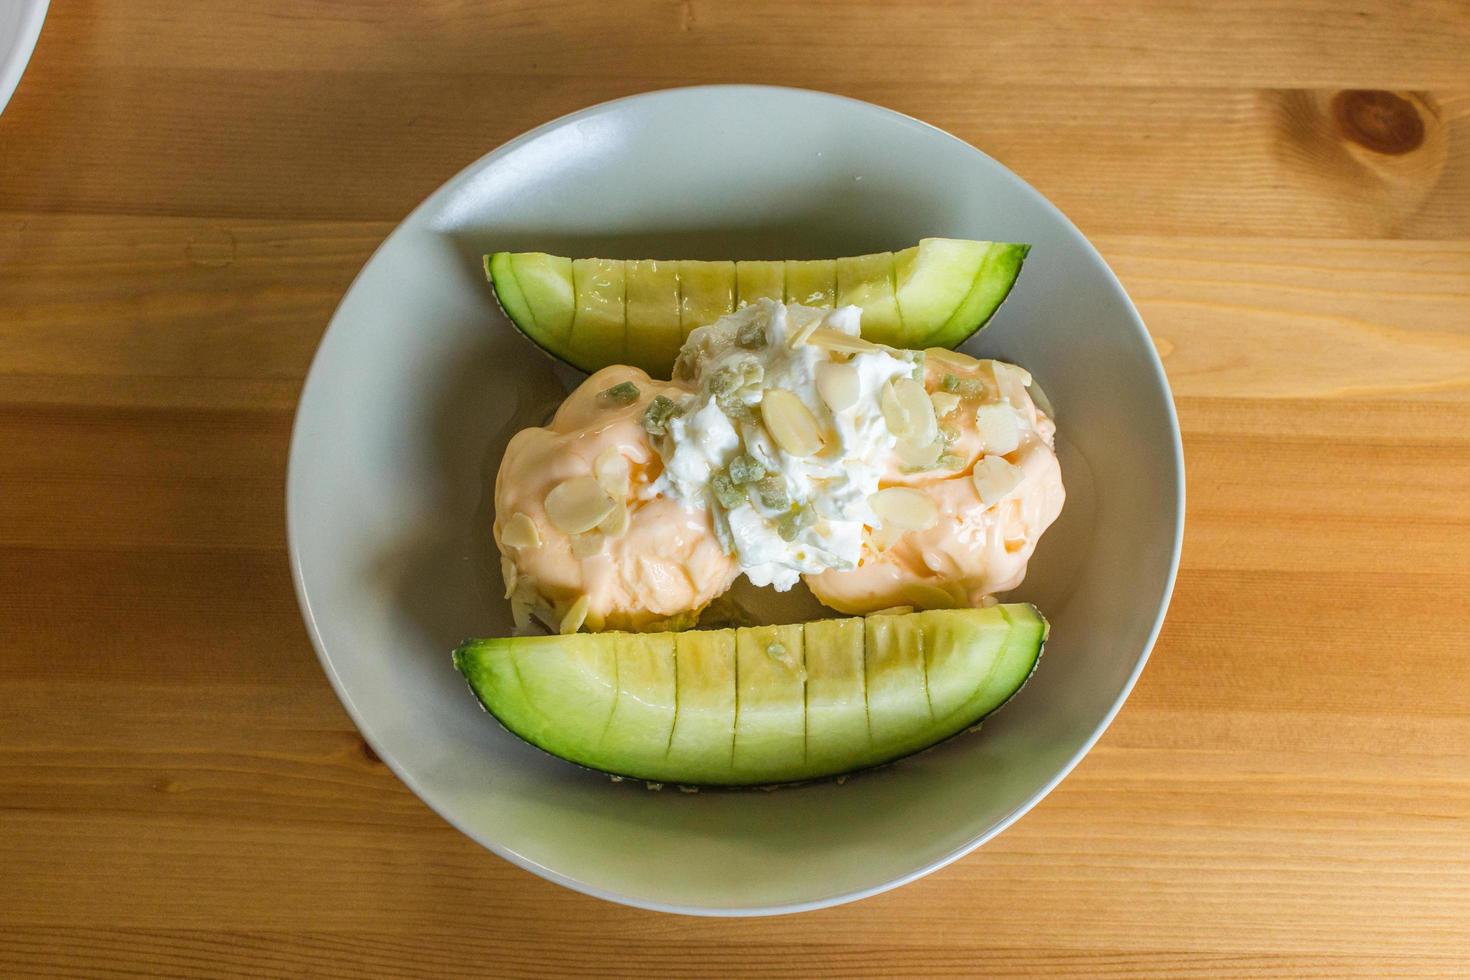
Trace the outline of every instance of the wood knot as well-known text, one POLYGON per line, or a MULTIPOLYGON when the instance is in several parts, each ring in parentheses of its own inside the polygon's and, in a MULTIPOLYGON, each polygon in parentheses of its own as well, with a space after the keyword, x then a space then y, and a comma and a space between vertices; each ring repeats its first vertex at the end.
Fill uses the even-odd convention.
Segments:
POLYGON ((1346 90, 1338 93, 1333 100, 1333 114, 1343 137, 1372 151, 1388 155, 1400 155, 1409 153, 1421 146, 1425 138, 1424 122, 1413 104, 1408 100, 1392 92, 1380 90, 1346 90))

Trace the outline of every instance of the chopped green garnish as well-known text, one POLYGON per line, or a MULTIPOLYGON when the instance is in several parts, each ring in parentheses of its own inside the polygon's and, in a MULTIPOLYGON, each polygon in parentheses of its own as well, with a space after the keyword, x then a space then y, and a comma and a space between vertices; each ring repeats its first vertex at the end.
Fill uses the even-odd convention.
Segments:
POLYGON ((601 404, 609 406, 621 406, 630 404, 637 400, 640 395, 638 387, 632 381, 624 381, 600 392, 597 399, 601 404))
POLYGON ((944 391, 957 394, 963 397, 972 397, 983 396, 985 392, 985 383, 977 379, 963 379, 953 374, 945 374, 941 382, 941 386, 944 391))
POLYGON ((642 417, 642 427, 651 435, 659 436, 667 434, 667 422, 683 414, 683 409, 666 396, 661 394, 655 396, 646 409, 642 417))
POLYGON ((939 468, 950 470, 956 470, 961 469, 964 465, 964 459, 956 454, 947 453, 940 456, 937 464, 939 468))
POLYGON ((950 425, 939 426, 939 432, 941 437, 946 445, 953 444, 960 436, 960 432, 957 427, 950 425))
POLYGON ((789 542, 795 539, 801 531, 811 526, 815 521, 815 516, 810 507, 800 506, 787 511, 776 520, 777 532, 782 539, 789 542))
POLYGON ((757 497, 763 506, 772 510, 784 510, 790 507, 790 499, 786 489, 784 480, 780 477, 775 475, 769 475, 756 482, 755 489, 757 497))
POLYGON ((742 384, 742 376, 733 368, 727 367, 715 372, 710 378, 708 384, 709 391, 717 396, 731 392, 742 384))
POLYGON ((767 337, 764 325, 760 323, 752 321, 741 326, 737 331, 736 342, 738 346, 748 349, 758 349, 767 345, 767 337))
POLYGON ((753 421, 757 418, 754 408, 742 400, 735 392, 729 392, 716 396, 716 402, 721 411, 729 417, 739 421, 753 421))
POLYGON ((737 486, 725 473, 717 473, 711 478, 710 486, 718 502, 727 510, 734 509, 746 503, 747 499, 746 492, 743 487, 737 486))
POLYGON ((728 472, 731 480, 736 484, 748 484, 762 480, 766 475, 764 466, 748 454, 742 454, 735 457, 728 466, 728 472))

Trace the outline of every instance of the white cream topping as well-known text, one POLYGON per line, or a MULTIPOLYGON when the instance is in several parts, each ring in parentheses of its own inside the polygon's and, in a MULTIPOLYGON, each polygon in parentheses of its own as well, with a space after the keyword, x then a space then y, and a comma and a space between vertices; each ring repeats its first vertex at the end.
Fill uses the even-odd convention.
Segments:
POLYGON ((691 508, 711 508, 716 533, 753 583, 787 591, 803 573, 855 568, 861 553, 864 526, 878 523, 867 500, 876 490, 895 442, 879 400, 888 381, 915 377, 921 354, 881 347, 844 354, 806 341, 815 328, 858 337, 861 310, 854 306, 825 310, 761 300, 690 334, 675 368, 675 378, 691 382, 697 391, 680 401, 681 414, 667 421, 667 437, 656 441, 665 469, 647 493, 666 495, 691 508), (822 448, 805 456, 783 451, 760 416, 766 392, 778 389, 792 393, 811 414, 821 433, 822 448), (836 386, 842 388, 839 406, 852 397, 850 380, 834 386, 825 364, 848 364, 857 389, 851 404, 834 411, 828 403, 836 386))

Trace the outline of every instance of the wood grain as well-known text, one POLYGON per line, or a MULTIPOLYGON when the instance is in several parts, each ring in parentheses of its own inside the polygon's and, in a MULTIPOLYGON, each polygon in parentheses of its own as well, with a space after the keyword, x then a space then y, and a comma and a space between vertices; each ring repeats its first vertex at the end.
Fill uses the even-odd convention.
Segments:
POLYGON ((500 3, 280 0, 249 4, 56 0, 32 66, 0 124, 0 975, 565 976, 1455 976, 1470 973, 1470 99, 1470 8, 1461 2, 1017 3, 500 3), (300 625, 286 567, 281 497, 292 410, 315 344, 343 290, 395 220, 451 173, 498 142, 563 111, 654 86, 760 80, 825 88, 891 105, 953 130, 1012 165, 1081 224, 1121 276, 1153 332, 1178 399, 1191 486, 1185 552, 1174 604, 1150 666, 1113 728, 1068 780, 1017 826, 971 856, 921 882, 852 906, 778 919, 705 922, 601 904, 539 880, 483 852, 423 807, 365 747, 321 675, 300 625))

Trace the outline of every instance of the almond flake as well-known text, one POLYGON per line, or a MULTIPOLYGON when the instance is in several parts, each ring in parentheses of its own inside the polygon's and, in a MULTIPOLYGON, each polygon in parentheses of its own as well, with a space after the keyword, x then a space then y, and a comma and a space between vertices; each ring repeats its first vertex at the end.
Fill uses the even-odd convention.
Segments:
POLYGON ((1006 403, 980 405, 976 411, 975 421, 985 454, 1003 456, 1015 451, 1020 445, 1021 434, 1016 411, 1006 403))
POLYGON ((1019 486, 1024 476, 1022 469, 999 456, 987 455, 976 463, 972 475, 973 483, 980 498, 987 507, 1000 502, 1019 486))
POLYGON ((558 627, 558 632, 563 635, 574 634, 579 630, 587 618, 590 601, 588 596, 584 594, 576 599, 561 618, 558 627))
POLYGON ((902 439, 895 444, 894 453, 904 468, 909 471, 924 471, 933 469, 937 466, 945 445, 941 439, 935 439, 926 444, 918 445, 907 439, 902 439))
POLYGON ((870 495, 868 499, 869 506, 885 525, 905 530, 919 531, 934 526, 938 517, 937 507, 928 495, 918 490, 901 487, 891 487, 870 495))
POLYGON ((793 349, 807 342, 811 336, 821 325, 825 319, 825 315, 819 315, 808 322, 797 327, 790 336, 788 344, 793 349))
POLYGON ((938 428, 933 405, 922 385, 913 379, 902 378, 893 382, 892 387, 894 396, 901 407, 908 423, 908 431, 900 435, 916 446, 925 446, 938 436, 938 428))
POLYGON ((579 534, 596 527, 614 509, 614 501, 594 477, 575 477, 556 486, 548 495, 545 501, 545 510, 549 521, 558 530, 567 534, 579 534))
POLYGON ((518 636, 528 631, 531 621, 531 604, 518 595, 511 598, 511 607, 514 629, 518 636))
POLYGON ((608 538, 619 538, 627 532, 629 525, 629 510, 625 504, 618 503, 604 520, 598 525, 598 529, 608 538))
POLYGON ((784 389, 773 388, 764 392, 762 403, 762 418, 767 431, 782 450, 794 456, 803 457, 811 456, 823 448, 824 442, 821 430, 815 417, 797 395, 784 389))
POLYGON ((805 339, 809 344, 834 352, 852 354, 880 350, 884 348, 858 337, 828 328, 817 328, 805 339))
POLYGON ((935 414, 937 418, 943 418, 951 413, 959 406, 961 399, 959 395, 949 392, 940 391, 930 393, 929 397, 935 414))
POLYGON ((966 372, 974 369, 978 362, 974 359, 966 355, 944 348, 929 348, 924 351, 928 363, 966 372))
POLYGON ((591 531, 586 533, 574 535, 571 539, 570 549, 573 557, 579 560, 584 560, 595 556, 601 553, 604 547, 605 541, 604 535, 597 531, 591 531))
POLYGON ((627 459, 616 447, 610 447, 599 454, 594 462, 593 473, 600 486, 615 500, 625 499, 629 493, 630 475, 630 467, 627 459))
POLYGON ((510 599, 515 592, 518 578, 518 574, 515 564, 506 556, 502 555, 500 560, 502 576, 505 587, 504 598, 510 599))
POLYGON ((532 548, 541 546, 542 542, 537 528, 533 521, 523 512, 514 512, 502 528, 501 539, 506 546, 514 548, 532 548))
POLYGON ((815 381, 818 392, 824 401, 833 412, 841 412, 855 405, 858 400, 860 392, 860 384, 857 372, 850 364, 828 361, 817 364, 815 371, 815 381))

